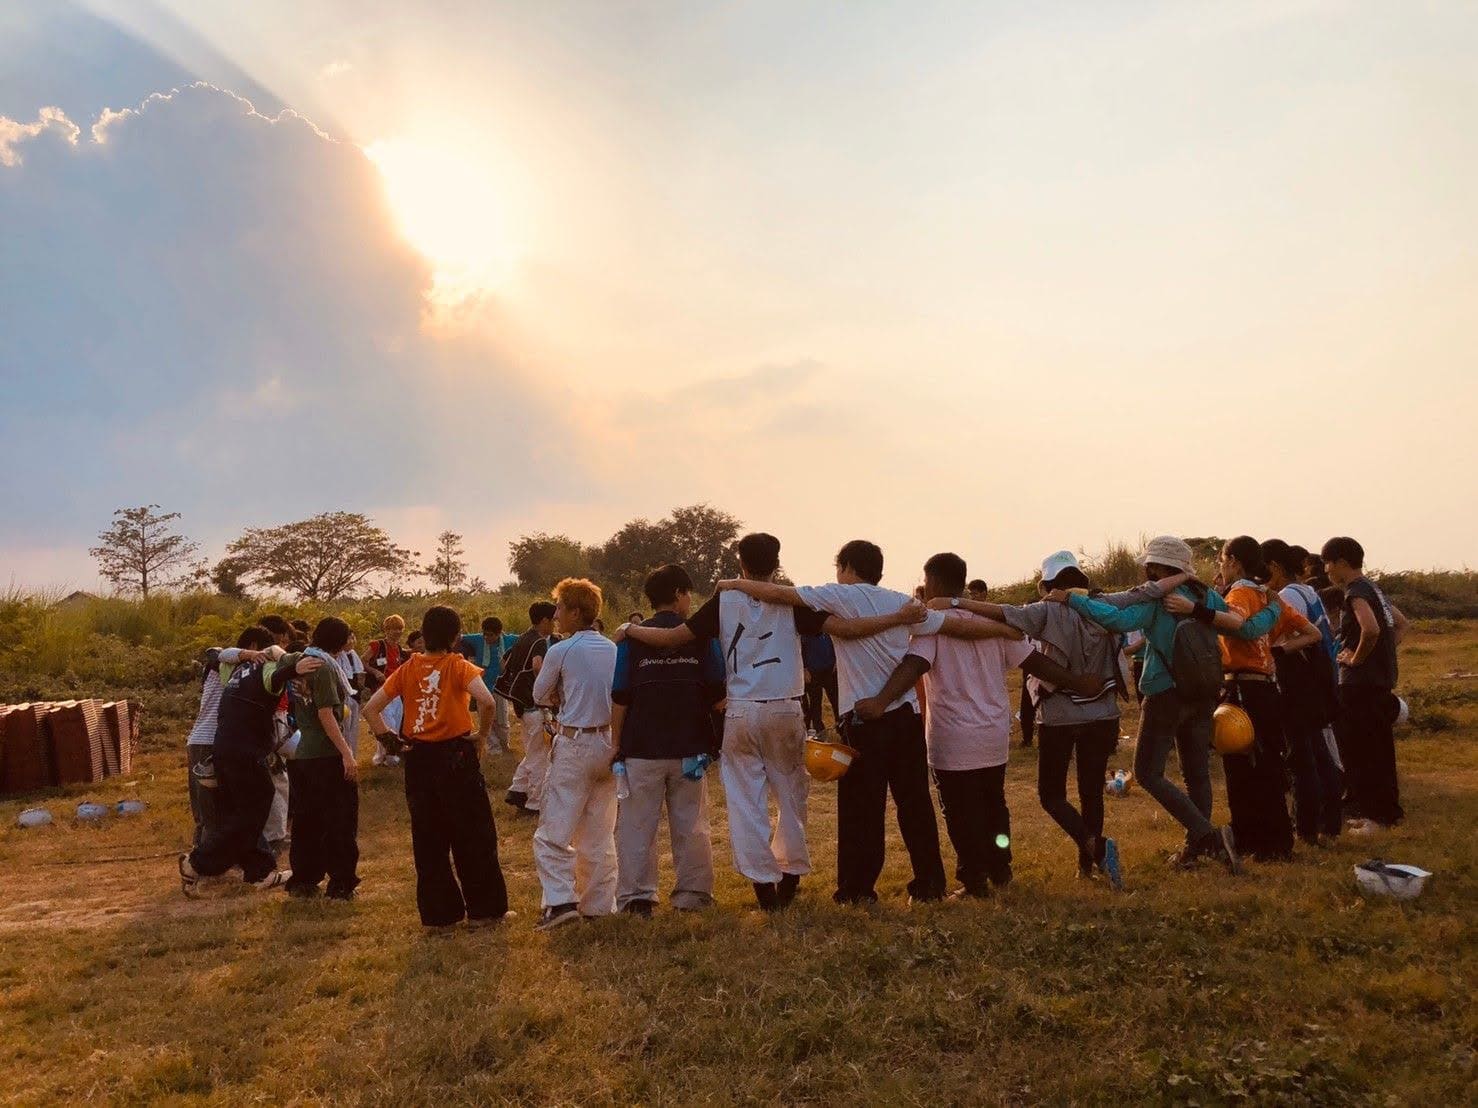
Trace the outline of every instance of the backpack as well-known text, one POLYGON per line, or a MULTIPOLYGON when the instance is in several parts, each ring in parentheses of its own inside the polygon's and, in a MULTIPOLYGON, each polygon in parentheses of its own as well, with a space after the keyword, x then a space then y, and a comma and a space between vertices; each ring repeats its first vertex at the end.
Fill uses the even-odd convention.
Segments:
MULTIPOLYGON (((1177 617, 1168 667, 1177 692, 1183 700, 1196 701, 1213 700, 1222 687, 1224 675, 1219 637, 1214 626, 1189 617, 1177 617)), ((1189 582, 1188 587, 1198 594, 1198 601, 1204 599, 1206 587, 1198 582, 1189 582)))

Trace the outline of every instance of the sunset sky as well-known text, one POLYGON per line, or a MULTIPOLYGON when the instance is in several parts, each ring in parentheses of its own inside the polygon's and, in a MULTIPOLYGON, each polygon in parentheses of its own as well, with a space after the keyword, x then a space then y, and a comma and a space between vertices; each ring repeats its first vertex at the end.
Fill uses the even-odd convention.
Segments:
POLYGON ((116 506, 161 503, 213 559, 240 530, 340 508, 366 512, 422 552, 444 528, 464 533, 474 574, 505 580, 508 540, 535 529, 600 541, 626 520, 705 500, 782 539, 784 566, 799 581, 830 579, 831 554, 848 538, 871 537, 886 549, 889 585, 911 586, 925 557, 952 548, 989 580, 1025 577, 1048 552, 1159 533, 1277 536, 1306 544, 1354 533, 1379 568, 1478 564, 1478 384, 1478 7, 1470 3, 751 3, 302 0, 6 0, 0 22, 0 585, 98 588, 87 549, 116 506))

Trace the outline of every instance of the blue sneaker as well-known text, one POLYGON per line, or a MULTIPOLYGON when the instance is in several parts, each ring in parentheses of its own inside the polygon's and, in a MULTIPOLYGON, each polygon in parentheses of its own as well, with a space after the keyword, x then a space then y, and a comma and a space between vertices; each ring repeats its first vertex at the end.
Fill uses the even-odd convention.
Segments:
POLYGON ((1116 891, 1122 891, 1123 887, 1122 875, 1116 841, 1108 837, 1104 842, 1104 856, 1100 866, 1107 877, 1112 889, 1116 891))

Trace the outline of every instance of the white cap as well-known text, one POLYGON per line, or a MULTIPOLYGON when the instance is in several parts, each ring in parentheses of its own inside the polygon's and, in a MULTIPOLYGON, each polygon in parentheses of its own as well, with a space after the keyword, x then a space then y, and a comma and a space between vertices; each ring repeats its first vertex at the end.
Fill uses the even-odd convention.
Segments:
POLYGON ((1064 571, 1070 568, 1081 570, 1078 560, 1070 550, 1061 550, 1045 558, 1041 566, 1042 581, 1048 582, 1052 581, 1064 571))

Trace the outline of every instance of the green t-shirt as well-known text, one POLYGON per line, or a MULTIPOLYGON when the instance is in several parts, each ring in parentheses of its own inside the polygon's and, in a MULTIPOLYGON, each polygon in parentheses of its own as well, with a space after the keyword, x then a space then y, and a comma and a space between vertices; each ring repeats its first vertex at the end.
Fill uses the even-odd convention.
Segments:
POLYGON ((318 716, 319 709, 332 706, 336 718, 342 725, 346 717, 343 707, 344 703, 334 665, 327 662, 313 673, 298 680, 297 687, 301 694, 294 714, 301 733, 301 739, 293 756, 295 760, 333 757, 340 758, 340 752, 329 738, 318 716))

